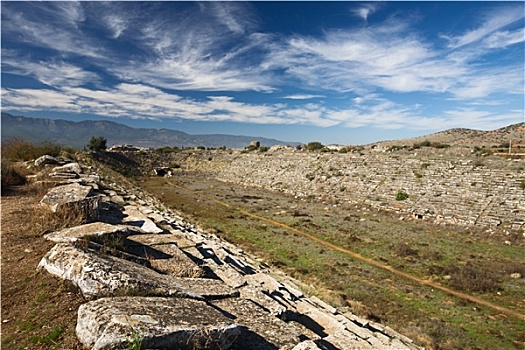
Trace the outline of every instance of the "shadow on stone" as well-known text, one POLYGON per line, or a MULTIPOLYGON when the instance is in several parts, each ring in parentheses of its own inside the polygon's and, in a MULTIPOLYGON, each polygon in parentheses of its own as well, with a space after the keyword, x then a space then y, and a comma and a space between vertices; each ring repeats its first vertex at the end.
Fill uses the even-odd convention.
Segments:
POLYGON ((275 345, 269 342, 264 338, 258 334, 252 331, 246 327, 240 327, 241 332, 230 348, 230 350, 277 350, 280 348, 275 345))
POLYGON ((131 254, 147 259, 168 259, 173 258, 173 255, 167 254, 161 251, 140 243, 126 239, 123 244, 124 247, 127 253, 131 254))

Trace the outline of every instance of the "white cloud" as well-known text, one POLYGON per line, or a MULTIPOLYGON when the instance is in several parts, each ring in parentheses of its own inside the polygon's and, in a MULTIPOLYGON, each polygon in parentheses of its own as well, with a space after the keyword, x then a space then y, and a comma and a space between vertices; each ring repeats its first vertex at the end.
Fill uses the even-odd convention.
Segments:
POLYGON ((352 12, 356 15, 360 17, 364 20, 367 21, 368 17, 375 12, 380 8, 380 3, 376 2, 371 2, 373 3, 369 3, 363 4, 358 8, 352 10, 352 12))
POLYGON ((301 100, 318 98, 322 98, 326 96, 323 95, 307 94, 295 94, 291 95, 288 95, 283 97, 284 99, 301 100))

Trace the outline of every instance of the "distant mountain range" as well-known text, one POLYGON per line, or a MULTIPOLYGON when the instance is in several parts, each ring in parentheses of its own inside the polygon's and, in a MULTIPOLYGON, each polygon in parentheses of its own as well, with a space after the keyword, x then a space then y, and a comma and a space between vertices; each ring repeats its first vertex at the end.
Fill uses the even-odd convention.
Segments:
POLYGON ((285 145, 297 146, 300 142, 287 142, 262 137, 227 135, 221 134, 191 135, 180 131, 167 129, 134 128, 121 124, 109 121, 94 121, 90 120, 77 122, 57 119, 32 118, 21 116, 15 116, 1 112, 1 140, 12 138, 21 138, 36 142, 48 141, 81 149, 86 145, 92 136, 101 136, 107 139, 108 146, 124 144, 130 144, 134 146, 155 148, 167 146, 174 147, 196 147, 200 146, 217 148, 224 146, 228 148, 243 148, 253 141, 259 141, 262 146, 285 145))

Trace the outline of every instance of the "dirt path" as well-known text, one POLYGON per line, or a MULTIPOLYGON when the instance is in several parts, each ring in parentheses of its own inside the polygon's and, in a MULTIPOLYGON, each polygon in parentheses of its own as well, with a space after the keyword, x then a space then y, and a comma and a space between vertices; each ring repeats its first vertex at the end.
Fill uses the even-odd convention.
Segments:
POLYGON ((234 209, 244 215, 296 233, 328 248, 342 253, 361 261, 369 265, 388 271, 393 274, 410 280, 422 285, 436 289, 461 299, 469 301, 492 309, 505 314, 525 321, 525 315, 510 309, 502 307, 472 295, 456 291, 429 280, 425 280, 393 268, 393 267, 381 263, 372 259, 365 257, 360 254, 338 246, 304 231, 292 227, 277 221, 255 214, 249 212, 243 209, 234 207, 227 203, 212 197, 176 184, 172 182, 166 181, 166 184, 205 198, 227 208, 234 209))

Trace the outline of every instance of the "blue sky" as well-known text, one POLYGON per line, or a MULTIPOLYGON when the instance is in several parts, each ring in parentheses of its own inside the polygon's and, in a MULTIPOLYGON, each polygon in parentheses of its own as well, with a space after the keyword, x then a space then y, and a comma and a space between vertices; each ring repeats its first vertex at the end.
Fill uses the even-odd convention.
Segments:
POLYGON ((286 141, 358 144, 416 136, 456 127, 489 130, 524 121, 524 2, 144 2, 2 2, 2 110, 19 115, 73 120, 106 119, 136 127, 171 128, 194 134, 220 133, 270 137, 286 141))

